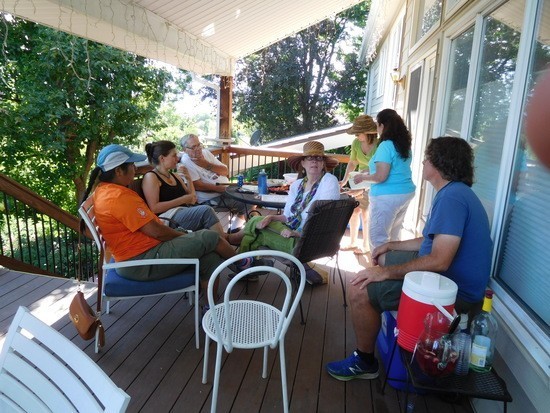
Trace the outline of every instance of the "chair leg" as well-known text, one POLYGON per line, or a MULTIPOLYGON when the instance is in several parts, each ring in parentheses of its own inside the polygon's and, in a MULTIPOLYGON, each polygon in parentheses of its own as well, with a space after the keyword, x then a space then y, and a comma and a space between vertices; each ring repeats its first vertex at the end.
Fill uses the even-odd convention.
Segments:
MULTIPOLYGON (((294 285, 297 292, 298 286, 298 273, 299 275, 298 269, 294 266, 292 266, 292 271, 291 269, 292 275, 292 280, 294 281, 294 285)), ((301 299, 300 298, 299 305, 301 321, 301 325, 305 325, 305 322, 303 308, 301 299)))
POLYGON ((216 413, 219 385, 221 370, 222 352, 224 347, 222 343, 217 343, 216 362, 213 387, 212 398, 211 409, 211 413, 216 413))
POLYGON ((265 379, 267 378, 267 372, 268 356, 269 346, 265 345, 267 346, 264 346, 263 363, 262 378, 265 379))
POLYGON ((284 413, 288 413, 289 409, 288 393, 287 388, 286 364, 284 344, 284 340, 279 341, 279 355, 280 361, 281 379, 284 413))
POLYGON ((203 368, 202 383, 205 384, 207 383, 208 369, 209 357, 209 353, 210 337, 206 334, 205 341, 205 347, 203 363, 203 368))
POLYGON ((344 307, 347 307, 346 292, 345 284, 342 276, 340 268, 339 269, 338 254, 336 257, 336 265, 338 272, 342 289, 344 307))

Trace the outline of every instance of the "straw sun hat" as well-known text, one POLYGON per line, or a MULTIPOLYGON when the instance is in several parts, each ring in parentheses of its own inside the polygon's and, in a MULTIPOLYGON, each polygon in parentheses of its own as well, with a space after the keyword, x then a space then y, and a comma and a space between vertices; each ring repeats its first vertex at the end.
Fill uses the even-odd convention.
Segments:
POLYGON ((354 121, 352 126, 346 130, 346 133, 354 135, 362 133, 369 134, 377 134, 377 127, 375 122, 371 116, 364 114, 366 115, 361 115, 357 117, 354 121))
POLYGON ((335 158, 327 156, 324 152, 324 145, 317 141, 309 141, 304 144, 303 149, 303 155, 295 155, 288 158, 287 161, 293 170, 300 171, 303 169, 301 162, 306 156, 320 156, 324 157, 325 166, 327 170, 332 170, 337 166, 338 162, 335 158))

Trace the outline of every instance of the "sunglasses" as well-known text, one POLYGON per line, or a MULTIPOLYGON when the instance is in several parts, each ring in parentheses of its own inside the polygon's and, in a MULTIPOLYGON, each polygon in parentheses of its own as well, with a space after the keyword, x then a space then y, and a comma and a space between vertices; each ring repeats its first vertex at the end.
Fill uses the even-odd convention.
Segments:
POLYGON ((304 159, 308 161, 315 161, 320 162, 324 161, 324 157, 322 156, 305 156, 304 159))

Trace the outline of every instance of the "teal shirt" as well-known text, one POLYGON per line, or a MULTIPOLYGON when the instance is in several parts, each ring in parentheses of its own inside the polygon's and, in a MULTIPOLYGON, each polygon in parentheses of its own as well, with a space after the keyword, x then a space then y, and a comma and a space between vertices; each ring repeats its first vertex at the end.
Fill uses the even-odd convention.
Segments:
POLYGON ((375 153, 369 163, 369 167, 371 175, 376 173, 376 166, 377 162, 382 162, 390 164, 390 170, 386 181, 372 184, 370 190, 370 196, 390 195, 407 194, 415 191, 415 186, 412 180, 412 173, 411 168, 412 154, 406 159, 401 158, 394 145, 393 141, 387 140, 380 143, 375 153))

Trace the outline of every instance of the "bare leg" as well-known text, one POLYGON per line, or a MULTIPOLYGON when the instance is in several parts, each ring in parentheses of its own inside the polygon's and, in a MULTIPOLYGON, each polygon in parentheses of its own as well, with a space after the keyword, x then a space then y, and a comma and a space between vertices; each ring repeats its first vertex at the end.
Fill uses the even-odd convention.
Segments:
POLYGON ((350 242, 349 246, 342 247, 343 251, 344 250, 352 249, 358 245, 357 241, 358 237, 360 221, 360 211, 361 211, 359 207, 354 209, 354 210, 349 222, 350 228, 350 242))
POLYGON ((225 238, 227 234, 225 232, 220 222, 218 221, 217 223, 213 225, 209 228, 208 229, 215 231, 221 236, 225 238))
POLYGON ((363 247, 363 251, 368 251, 369 247, 368 238, 368 209, 366 208, 359 208, 361 212, 362 224, 363 247))
POLYGON ((236 252, 234 246, 233 246, 228 242, 224 236, 220 236, 218 243, 215 250, 222 258, 230 258, 236 255, 236 252))
POLYGON ((352 322, 356 336, 357 347, 360 351, 368 353, 374 352, 376 339, 381 326, 381 315, 371 304, 369 300, 367 291, 352 285, 348 285, 348 296, 351 307, 352 322))
POLYGON ((235 246, 240 244, 244 236, 244 229, 232 234, 225 234, 225 238, 230 244, 235 246))

